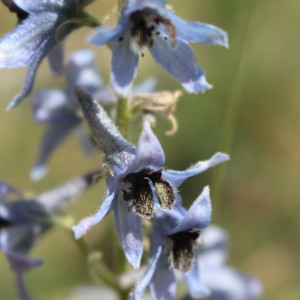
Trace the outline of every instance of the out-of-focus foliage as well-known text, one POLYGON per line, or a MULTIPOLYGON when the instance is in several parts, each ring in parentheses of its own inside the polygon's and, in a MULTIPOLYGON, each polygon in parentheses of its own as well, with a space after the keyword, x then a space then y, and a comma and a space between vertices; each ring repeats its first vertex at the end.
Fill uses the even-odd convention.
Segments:
MULTIPOLYGON (((300 203, 300 55, 300 5, 298 0, 281 1, 271 0, 258 1, 234 0, 174 0, 169 2, 180 15, 188 20, 198 20, 216 25, 228 32, 230 50, 208 45, 193 45, 199 64, 206 70, 207 79, 215 88, 201 95, 184 95, 180 100, 175 114, 178 120, 179 128, 175 136, 169 137, 164 134, 170 124, 160 119, 156 130, 165 151, 167 166, 173 169, 183 169, 188 165, 202 158, 207 158, 217 151, 227 152, 231 157, 231 161, 208 172, 204 176, 191 179, 180 188, 187 207, 206 183, 212 187, 213 222, 223 227, 231 233, 232 243, 230 263, 242 270, 259 278, 264 286, 264 300, 291 300, 300 298, 300 242, 299 238, 300 220, 298 216, 300 203)), ((81 174, 100 163, 100 153, 89 159, 83 158, 76 139, 72 138, 60 148, 51 161, 49 175, 40 182, 34 183, 29 180, 29 172, 36 156, 38 143, 43 129, 34 123, 28 100, 14 110, 6 112, 6 105, 21 87, 26 71, 19 70, 0 70, 0 88, 1 92, 0 111, 0 137, 1 141, 0 156, 0 178, 28 192, 37 192, 60 183, 74 175, 81 174)), ((31 256, 44 258, 45 265, 27 275, 26 280, 34 300, 66 299, 70 288, 90 282, 85 263, 69 235, 63 229, 57 228, 46 236, 34 250, 31 256)), ((114 245, 110 237, 113 233, 110 217, 94 229, 84 238, 95 248, 102 249, 105 260, 112 261, 111 268, 118 268, 112 247, 118 248, 120 244, 114 245)), ((95 211, 103 195, 103 186, 99 184, 89 191, 70 208, 77 220, 95 211)), ((139 69, 137 81, 142 81, 150 72, 159 78, 159 88, 179 89, 179 84, 154 65, 150 54, 146 52, 139 69)), ((5 259, 0 255, 0 299, 14 299, 15 295, 12 277, 5 259)), ((52 78, 46 61, 39 70, 34 90, 56 86, 63 86, 63 79, 52 78)), ((66 40, 67 53, 86 46, 84 39, 90 30, 82 29, 66 40)), ((88 9, 101 20, 106 19, 107 12, 113 11, 111 1, 97 1, 88 9)), ((110 51, 104 47, 97 49, 99 64, 105 79, 109 79, 110 51)), ((0 36, 14 27, 16 19, 1 7, 0 36)), ((117 17, 112 13, 108 23, 114 23, 117 17)))

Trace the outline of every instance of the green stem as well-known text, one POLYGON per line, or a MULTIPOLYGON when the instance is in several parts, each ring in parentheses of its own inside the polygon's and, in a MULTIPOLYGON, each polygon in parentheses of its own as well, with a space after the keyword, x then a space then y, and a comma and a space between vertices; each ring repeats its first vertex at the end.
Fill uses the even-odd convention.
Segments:
POLYGON ((131 114, 134 115, 139 112, 143 109, 143 104, 141 103, 134 103, 131 108, 131 114))
MULTIPOLYGON (((244 38, 241 44, 244 47, 242 47, 238 61, 238 66, 236 74, 236 78, 234 81, 234 85, 231 91, 228 112, 225 118, 224 125, 223 136, 222 136, 220 149, 229 154, 231 149, 234 135, 234 129, 236 126, 238 113, 240 109, 242 100, 242 96, 244 89, 244 79, 247 63, 248 52, 250 48, 251 39, 252 35, 256 22, 257 4, 257 0, 252 2, 252 9, 249 14, 249 18, 245 30, 244 38)), ((226 175, 228 164, 226 163, 218 168, 213 184, 213 193, 212 198, 217 201, 221 196, 223 189, 224 183, 224 179, 226 175)))
POLYGON ((92 274, 97 276, 97 279, 104 283, 107 286, 111 288, 117 292, 121 295, 124 293, 123 289, 121 288, 119 284, 118 279, 114 274, 114 273, 109 270, 101 258, 101 254, 100 256, 99 253, 91 253, 91 252, 88 246, 85 242, 83 238, 79 239, 74 239, 74 232, 69 229, 68 229, 70 233, 72 236, 72 238, 75 242, 77 247, 84 258, 88 263, 88 267, 92 274))
POLYGON ((122 135, 126 138, 128 138, 129 132, 130 121, 131 117, 131 113, 129 99, 121 98, 118 101, 117 105, 116 124, 120 131, 122 135))
POLYGON ((104 263, 101 258, 101 254, 100 256, 99 253, 93 253, 89 255, 88 260, 90 270, 94 273, 92 274, 97 276, 95 277, 100 280, 102 282, 107 286, 120 293, 121 289, 118 283, 118 279, 117 278, 107 267, 104 263))
POLYGON ((110 269, 105 265, 101 259, 101 254, 99 253, 94 253, 89 256, 89 260, 88 260, 90 268, 90 270, 92 270, 94 275, 96 275, 97 279, 98 279, 107 286, 109 287, 119 294, 119 299, 124 300, 122 299, 126 300, 128 299, 128 295, 130 291, 132 288, 132 286, 128 288, 124 287, 121 286, 118 279, 110 269))
POLYGON ((99 20, 92 15, 86 12, 82 12, 82 14, 81 19, 85 21, 85 25, 89 27, 94 28, 98 27, 102 25, 100 21, 99 23, 99 20))
POLYGON ((71 231, 72 237, 75 242, 77 247, 82 255, 85 259, 89 256, 89 252, 90 252, 87 245, 84 240, 84 239, 80 238, 82 239, 74 239, 74 235, 73 231, 71 231))
POLYGON ((100 21, 91 15, 89 15, 88 24, 91 28, 95 28, 100 26, 102 25, 101 22, 98 22, 100 21))

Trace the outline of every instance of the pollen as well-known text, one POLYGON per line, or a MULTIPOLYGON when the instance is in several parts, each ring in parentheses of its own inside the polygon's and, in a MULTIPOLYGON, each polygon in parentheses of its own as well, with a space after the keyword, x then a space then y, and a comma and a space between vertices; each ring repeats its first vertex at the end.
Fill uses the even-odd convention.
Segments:
POLYGON ((146 169, 139 172, 130 174, 125 177, 121 183, 120 187, 120 191, 121 199, 128 202, 129 210, 146 219, 149 219, 153 217, 154 201, 154 196, 149 181, 153 185, 155 190, 156 196, 160 205, 164 209, 171 209, 175 202, 175 195, 173 190, 171 186, 162 176, 161 171, 154 171, 146 169))
POLYGON ((130 15, 131 29, 131 48, 134 52, 138 53, 145 47, 151 47, 154 42, 154 35, 160 35, 161 31, 159 30, 159 26, 163 25, 168 35, 164 40, 170 40, 171 46, 174 46, 176 41, 176 32, 175 27, 170 20, 160 15, 158 11, 152 8, 147 7, 145 8, 134 12, 130 15))
POLYGON ((195 244, 196 239, 200 236, 200 231, 195 229, 191 229, 191 230, 183 232, 179 232, 169 236, 173 243, 172 250, 170 254, 170 258, 173 264, 173 267, 184 272, 186 272, 190 270, 193 264, 193 255, 194 257, 193 251, 195 244))

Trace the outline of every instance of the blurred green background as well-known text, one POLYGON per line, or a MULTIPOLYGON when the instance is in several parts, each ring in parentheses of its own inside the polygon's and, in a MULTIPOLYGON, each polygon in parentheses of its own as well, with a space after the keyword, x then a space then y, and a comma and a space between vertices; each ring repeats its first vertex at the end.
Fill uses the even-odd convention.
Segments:
MULTIPOLYGON (((223 226, 231 235, 232 243, 229 261, 231 265, 260 279, 264 287, 263 300, 287 300, 300 299, 300 242, 299 238, 300 222, 299 213, 300 197, 300 4, 298 0, 279 1, 273 0, 190 0, 186 1, 174 0, 169 2, 180 16, 188 20, 197 20, 217 25, 229 33, 230 49, 207 45, 193 45, 199 63, 206 72, 207 79, 215 87, 204 94, 183 96, 178 103, 176 114, 179 125, 178 132, 170 138, 163 133, 170 126, 166 120, 159 119, 155 131, 160 139, 166 154, 166 166, 173 169, 184 169, 196 161, 206 159, 216 152, 221 151, 228 153, 232 160, 188 181, 180 188, 187 207, 200 192, 204 185, 210 184, 213 204, 213 223, 223 226)), ((25 69, 9 70, 0 70, 1 99, 0 104, 0 177, 28 193, 35 193, 47 189, 100 165, 101 157, 99 153, 89 158, 83 157, 76 138, 72 136, 55 154, 50 162, 50 171, 47 177, 39 182, 30 182, 29 172, 37 153, 37 147, 44 128, 33 121, 28 98, 17 109, 7 112, 6 106, 12 97, 20 90, 26 73, 25 69)), ((27 274, 26 282, 34 300, 66 299, 71 288, 91 283, 84 261, 69 235, 60 228, 55 228, 32 250, 31 257, 43 258, 45 265, 27 274)), ((117 236, 111 225, 111 215, 89 232, 85 239, 93 248, 103 250, 107 262, 113 258, 109 251, 116 244, 110 236, 117 236)), ((141 61, 136 82, 141 81, 149 75, 159 78, 159 89, 181 89, 180 85, 154 63, 150 54, 146 51, 146 57, 141 61)), ((91 213, 98 207, 103 195, 103 185, 99 184, 88 191, 75 203, 68 207, 77 220, 91 213)), ((0 255, 0 300, 15 299, 14 282, 5 258, 0 255)), ((62 79, 52 78, 45 61, 39 70, 34 90, 64 85, 62 79)), ((91 5, 88 9, 102 21, 108 14, 112 15, 108 22, 114 23, 113 3, 103 0, 91 5)), ((87 46, 83 40, 90 30, 82 28, 66 40, 66 53, 87 46)), ((105 80, 109 80, 110 52, 106 47, 96 48, 98 61, 105 80)), ((13 28, 16 20, 1 5, 0 36, 13 28)))

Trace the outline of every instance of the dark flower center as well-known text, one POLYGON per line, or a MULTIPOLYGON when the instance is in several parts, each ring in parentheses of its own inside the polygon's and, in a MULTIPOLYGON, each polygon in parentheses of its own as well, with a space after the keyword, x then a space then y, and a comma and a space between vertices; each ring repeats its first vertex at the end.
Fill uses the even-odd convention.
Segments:
POLYGON ((193 250, 195 245, 195 241, 200 235, 200 231, 196 229, 192 229, 184 232, 179 232, 169 236, 168 237, 172 240, 173 244, 172 250, 170 254, 170 258, 173 263, 173 267, 182 271, 186 272, 190 270, 193 264, 193 250))
MULTIPOLYGON (((172 45, 176 44, 175 43, 176 35, 175 27, 169 19, 165 18, 158 13, 155 9, 147 7, 143 8, 145 9, 134 11, 130 16, 130 20, 132 25, 131 31, 131 35, 133 40, 138 48, 141 48, 145 46, 151 47, 153 44, 153 34, 159 35, 161 32, 158 30, 156 30, 156 27, 161 24, 165 26, 172 45)), ((165 39, 169 39, 166 36, 165 39)))
POLYGON ((157 198, 160 205, 163 209, 170 209, 173 207, 175 200, 175 195, 173 189, 169 183, 162 176, 161 171, 142 170, 141 172, 129 174, 122 181, 120 190, 121 190, 123 200, 129 201, 129 209, 142 217, 149 219, 153 216, 154 198, 150 184, 151 181, 154 186, 157 198))
POLYGON ((18 23, 20 23, 27 18, 29 14, 23 10, 18 7, 14 2, 13 0, 1 0, 1 1, 4 5, 8 7, 8 8, 11 12, 16 13, 18 19, 18 23))

